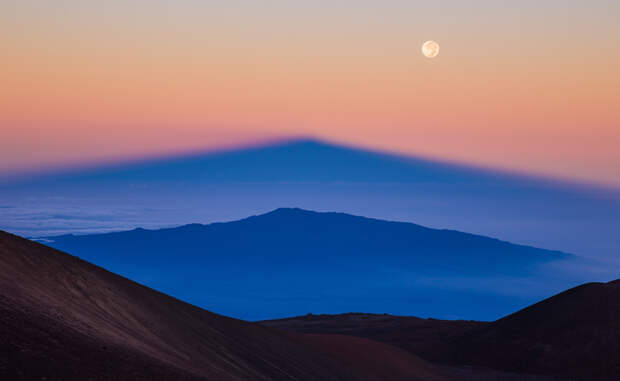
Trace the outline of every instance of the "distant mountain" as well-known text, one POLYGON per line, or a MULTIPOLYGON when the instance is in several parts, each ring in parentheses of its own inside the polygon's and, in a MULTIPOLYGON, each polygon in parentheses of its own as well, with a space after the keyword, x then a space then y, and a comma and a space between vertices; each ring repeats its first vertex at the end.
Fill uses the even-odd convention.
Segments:
MULTIPOLYGON (((18 181, 0 181, 0 228, 25 236, 33 237, 69 233, 89 233, 125 230, 137 227, 154 228, 177 226, 189 221, 202 222, 229 221, 287 206, 324 211, 338 211, 390 220, 413 221, 429 226, 472 232, 538 247, 548 247, 584 256, 612 259, 620 248, 618 229, 620 218, 620 191, 411 157, 334 145, 312 140, 299 140, 243 149, 146 160, 27 176, 18 181)), ((600 279, 599 273, 590 279, 600 279)))
POLYGON ((399 347, 435 363, 448 365, 485 367, 520 373, 553 375, 573 380, 620 380, 620 280, 607 283, 588 283, 568 290, 491 323, 468 321, 448 321, 399 316, 360 314, 326 315, 311 315, 261 322, 265 326, 303 333, 348 335, 370 339, 399 347))
POLYGON ((394 380, 443 381, 459 379, 403 350, 373 341, 351 337, 287 334, 258 325, 220 316, 177 300, 66 254, 0 231, 0 379, 7 380, 210 380, 214 381, 295 380, 394 380))
POLYGON ((168 229, 154 230, 136 229, 131 231, 83 236, 65 235, 46 239, 48 245, 66 251, 128 277, 206 308, 241 318, 255 319, 304 313, 309 311, 338 312, 363 309, 373 312, 423 313, 427 316, 463 316, 481 319, 496 318, 551 293, 550 288, 569 283, 556 271, 551 275, 544 273, 549 266, 571 262, 575 257, 565 253, 518 245, 486 237, 453 231, 432 229, 411 223, 391 222, 337 213, 320 213, 297 209, 281 208, 265 214, 227 223, 197 224, 168 229))

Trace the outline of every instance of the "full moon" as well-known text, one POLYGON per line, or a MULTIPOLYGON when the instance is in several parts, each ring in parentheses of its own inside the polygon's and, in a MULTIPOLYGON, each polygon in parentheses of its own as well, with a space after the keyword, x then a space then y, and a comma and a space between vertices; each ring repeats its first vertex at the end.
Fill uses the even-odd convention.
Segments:
POLYGON ((421 50, 423 55, 428 58, 433 58, 437 56, 439 52, 439 44, 434 41, 430 40, 425 42, 422 46, 421 50))

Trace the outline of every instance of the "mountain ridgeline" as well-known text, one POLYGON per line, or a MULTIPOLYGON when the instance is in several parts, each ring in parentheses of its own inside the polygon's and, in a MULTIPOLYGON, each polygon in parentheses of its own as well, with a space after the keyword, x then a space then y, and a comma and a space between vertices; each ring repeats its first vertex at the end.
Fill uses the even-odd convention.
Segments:
POLYGON ((620 247, 616 225, 620 217, 620 192, 616 190, 415 157, 349 147, 312 140, 298 140, 223 151, 180 155, 26 175, 18 179, 0 179, 0 228, 22 236, 37 237, 72 233, 85 234, 126 230, 137 226, 149 229, 183 225, 189 221, 204 222, 231 221, 255 214, 261 214, 283 206, 295 206, 310 210, 337 211, 389 220, 414 221, 423 225, 477 233, 537 247, 552 248, 588 257, 613 258, 620 247))

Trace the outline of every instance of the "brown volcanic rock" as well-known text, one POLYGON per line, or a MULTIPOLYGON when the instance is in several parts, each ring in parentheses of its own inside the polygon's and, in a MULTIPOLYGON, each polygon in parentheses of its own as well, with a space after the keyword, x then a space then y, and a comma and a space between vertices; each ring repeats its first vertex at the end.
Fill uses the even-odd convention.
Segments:
MULTIPOLYGON (((261 322, 261 324, 289 332, 306 332, 305 337, 320 342, 322 350, 341 354, 345 358, 346 348, 354 344, 357 351, 352 347, 348 350, 356 353, 356 358, 360 358, 359 351, 364 352, 364 344, 375 340, 393 344, 385 346, 386 351, 379 354, 371 352, 364 362, 368 373, 377 375, 380 379, 387 380, 394 379, 389 372, 400 367, 405 362, 399 360, 406 353, 412 351, 428 357, 435 356, 437 361, 444 362, 446 356, 452 354, 455 340, 472 331, 487 326, 491 323, 470 321, 447 321, 410 317, 357 313, 335 315, 309 315, 261 322), (386 358, 391 359, 390 368, 387 369, 376 365, 386 358), (347 337, 345 334, 357 337, 357 341, 347 337), (381 374, 373 373, 377 369, 381 374), (338 342, 346 339, 344 343, 338 342)), ((456 364, 440 367, 441 374, 449 380, 488 381, 561 381, 558 378, 533 374, 527 372, 521 374, 495 370, 485 366, 460 366, 456 364)), ((424 380, 432 380, 438 373, 436 368, 429 368, 427 363, 422 362, 415 367, 417 375, 422 375, 424 380)))
POLYGON ((337 334, 348 335, 375 340, 401 348, 417 355, 429 361, 440 361, 444 360, 446 348, 452 345, 453 341, 474 329, 484 327, 491 323, 484 322, 459 320, 453 321, 381 314, 353 313, 334 315, 308 315, 297 317, 264 321, 259 323, 269 327, 298 332, 321 334, 337 334))
POLYGON ((451 351, 449 360, 458 363, 489 366, 499 369, 521 372, 525 371, 565 375, 585 380, 620 380, 620 280, 607 283, 588 283, 568 290, 503 318, 480 330, 474 330, 455 341, 451 351))
MULTIPOLYGON (((314 334, 307 334, 303 336, 304 342, 317 350, 339 359, 345 368, 358 370, 370 379, 385 380, 394 380, 399 379, 414 380, 434 381, 444 379, 438 375, 438 369, 404 350, 393 346, 381 344, 371 340, 343 335, 333 334, 318 335, 314 334)), ((442 374, 449 374, 445 370, 442 374)))
POLYGON ((308 333, 344 334, 367 338, 394 345, 435 363, 461 367, 487 368, 523 374, 545 374, 577 380, 620 380, 620 280, 607 283, 589 283, 573 288, 491 323, 462 321, 446 321, 384 315, 360 314, 326 315, 314 315, 260 322, 269 327, 308 333))
POLYGON ((69 255, 0 231, 0 378, 32 380, 326 380, 383 380, 387 374, 391 380, 441 380, 433 374, 436 368, 413 355, 384 344, 343 337, 328 339, 285 332, 211 313, 140 285, 69 255))

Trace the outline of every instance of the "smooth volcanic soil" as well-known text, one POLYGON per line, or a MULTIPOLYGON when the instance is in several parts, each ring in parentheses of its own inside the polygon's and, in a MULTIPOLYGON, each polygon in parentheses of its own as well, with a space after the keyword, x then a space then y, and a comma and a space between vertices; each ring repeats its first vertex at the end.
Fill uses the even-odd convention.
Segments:
POLYGON ((343 336, 324 337, 286 332, 214 314, 145 287, 74 257, 16 236, 0 231, 0 378, 14 380, 320 380, 449 380, 440 369, 401 349, 373 341, 343 336))
POLYGON ((489 326, 489 322, 467 321, 461 320, 455 321, 432 319, 426 319, 414 317, 359 313, 348 313, 336 315, 315 315, 311 314, 298 317, 263 321, 259 323, 265 326, 290 331, 313 334, 339 334, 365 338, 389 344, 418 355, 426 360, 434 362, 441 362, 445 360, 445 350, 454 340, 475 329, 489 326))

